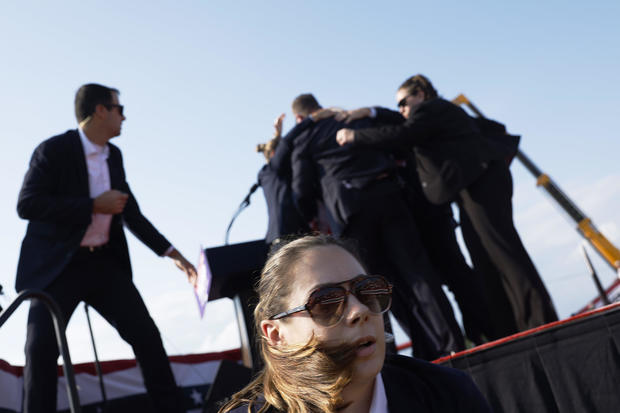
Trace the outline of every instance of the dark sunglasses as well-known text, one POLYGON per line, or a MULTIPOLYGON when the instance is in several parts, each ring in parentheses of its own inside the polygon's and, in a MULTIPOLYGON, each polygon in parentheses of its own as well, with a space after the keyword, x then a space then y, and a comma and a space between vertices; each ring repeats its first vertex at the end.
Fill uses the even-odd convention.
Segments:
POLYGON ((360 275, 352 279, 339 283, 322 286, 311 292, 306 304, 272 316, 271 320, 281 319, 302 311, 308 311, 312 319, 319 325, 327 327, 336 325, 343 317, 347 302, 347 295, 352 294, 373 313, 382 314, 390 309, 392 298, 392 286, 384 277, 375 275, 360 275), (351 289, 346 289, 342 284, 349 284, 351 289))
POLYGON ((109 110, 116 107, 118 110, 120 115, 123 116, 123 114, 124 106, 119 104, 105 104, 104 106, 109 110))
POLYGON ((411 94, 406 96, 397 103, 398 108, 400 108, 404 107, 408 105, 407 103, 407 99, 412 96, 414 96, 411 94))

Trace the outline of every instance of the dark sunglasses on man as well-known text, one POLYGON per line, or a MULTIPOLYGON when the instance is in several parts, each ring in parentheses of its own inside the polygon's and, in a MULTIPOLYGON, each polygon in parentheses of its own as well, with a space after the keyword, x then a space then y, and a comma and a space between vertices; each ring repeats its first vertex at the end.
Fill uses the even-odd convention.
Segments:
POLYGON ((376 275, 359 275, 350 280, 321 286, 311 292, 306 304, 272 316, 271 321, 287 317, 298 312, 307 311, 315 322, 320 325, 326 327, 334 326, 342 320, 347 303, 348 294, 353 294, 359 302, 367 306, 372 313, 382 314, 390 309, 392 298, 392 286, 384 277, 376 275), (343 285, 349 285, 351 289, 346 289, 343 285))
POLYGON ((104 106, 109 110, 116 107, 118 110, 120 115, 123 116, 124 106, 119 104, 105 104, 104 106))
POLYGON ((397 103, 398 108, 404 108, 402 107, 408 106, 407 99, 412 96, 414 96, 411 94, 406 96, 397 103))

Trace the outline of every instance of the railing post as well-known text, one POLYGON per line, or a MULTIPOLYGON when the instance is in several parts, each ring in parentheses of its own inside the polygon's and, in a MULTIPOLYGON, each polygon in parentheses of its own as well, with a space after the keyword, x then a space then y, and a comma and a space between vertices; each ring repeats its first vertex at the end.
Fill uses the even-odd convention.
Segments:
POLYGON ((38 299, 42 301, 50 312, 54 326, 56 338, 60 353, 63 359, 63 369, 67 384, 67 389, 70 411, 73 413, 81 413, 81 408, 77 391, 73 367, 70 356, 65 333, 66 326, 59 308, 57 304, 50 295, 42 291, 31 289, 21 291, 15 299, 4 312, 0 313, 0 328, 19 306, 24 301, 30 299, 38 299))

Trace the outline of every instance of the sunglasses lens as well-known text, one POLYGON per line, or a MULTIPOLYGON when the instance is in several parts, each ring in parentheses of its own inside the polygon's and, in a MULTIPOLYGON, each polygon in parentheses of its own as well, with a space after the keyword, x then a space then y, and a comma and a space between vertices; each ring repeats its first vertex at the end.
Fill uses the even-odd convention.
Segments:
POLYGON ((380 277, 368 277, 362 279, 355 284, 355 295, 361 303, 365 305, 374 313, 383 313, 389 309, 391 304, 391 294, 389 285, 386 280, 380 277))
MULTIPOLYGON (((314 321, 323 326, 331 326, 339 322, 343 315, 346 304, 346 299, 347 291, 344 287, 336 286, 319 289, 310 295, 307 305, 307 309, 314 321)), ((354 282, 352 287, 356 298, 363 304, 368 307, 371 312, 378 314, 383 313, 390 309, 392 297, 390 284, 383 278, 375 276, 361 278, 354 282)))
POLYGON ((319 324, 325 326, 330 326, 335 324, 341 319, 345 305, 346 290, 342 287, 327 287, 315 291, 310 297, 308 301, 307 308, 312 318, 319 324))

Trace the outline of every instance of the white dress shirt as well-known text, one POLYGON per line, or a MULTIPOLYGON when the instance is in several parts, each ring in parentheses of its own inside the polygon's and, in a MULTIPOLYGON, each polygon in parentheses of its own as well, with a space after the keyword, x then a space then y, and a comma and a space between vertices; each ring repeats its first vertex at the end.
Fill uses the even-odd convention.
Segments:
MULTIPOLYGON (((94 199, 102 193, 111 189, 109 169, 107 162, 109 154, 109 149, 108 145, 102 146, 95 144, 89 140, 81 128, 78 128, 79 133, 84 151, 87 166, 90 197, 94 199)), ((93 247, 104 245, 109 241, 109 235, 112 218, 112 214, 93 213, 91 222, 79 246, 93 247)))
POLYGON ((388 411, 387 398, 383 381, 380 372, 376 377, 375 382, 372 402, 370 408, 369 413, 389 413, 388 411))

